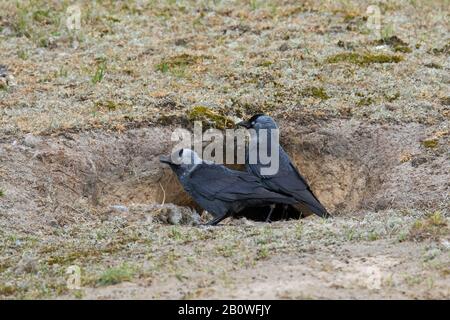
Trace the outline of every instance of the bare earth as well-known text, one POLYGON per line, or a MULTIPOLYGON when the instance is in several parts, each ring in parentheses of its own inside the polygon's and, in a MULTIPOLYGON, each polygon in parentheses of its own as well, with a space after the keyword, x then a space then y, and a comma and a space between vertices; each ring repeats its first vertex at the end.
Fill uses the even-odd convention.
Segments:
POLYGON ((57 1, 0 1, 0 298, 139 299, 173 298, 192 299, 346 299, 398 298, 403 299, 448 299, 450 295, 450 104, 448 0, 436 1, 388 1, 380 3, 381 22, 379 35, 367 26, 369 1, 204 1, 138 1, 102 2, 80 1, 81 30, 67 29, 67 5, 57 1), (246 118, 259 111, 272 115, 280 125, 283 145, 334 218, 327 220, 311 217, 296 221, 278 221, 270 224, 242 219, 227 219, 222 226, 211 228, 196 225, 205 220, 188 207, 198 209, 182 189, 171 172, 159 164, 158 157, 171 151, 170 135, 176 127, 192 128, 193 119, 221 130, 237 118, 246 118), (81 287, 73 290, 67 284, 69 266, 80 267, 81 287))

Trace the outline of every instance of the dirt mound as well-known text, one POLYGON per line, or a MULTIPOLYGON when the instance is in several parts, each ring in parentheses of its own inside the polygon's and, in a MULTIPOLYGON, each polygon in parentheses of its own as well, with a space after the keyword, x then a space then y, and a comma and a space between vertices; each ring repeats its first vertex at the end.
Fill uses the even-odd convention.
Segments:
MULTIPOLYGON (((157 128, 132 129, 122 133, 90 132, 44 137, 26 136, 18 140, 1 142, 0 147, 0 185, 4 193, 0 203, 0 220, 2 224, 25 230, 45 229, 85 220, 98 219, 97 213, 112 205, 147 204, 164 202, 195 207, 192 201, 183 190, 170 170, 159 164, 159 156, 171 152, 171 128, 157 128)), ((447 207, 450 173, 450 166, 445 146, 448 141, 448 135, 440 135, 438 144, 431 149, 422 142, 440 130, 416 124, 410 124, 386 127, 342 120, 317 125, 296 127, 282 123, 282 143, 325 206, 334 214, 364 210, 377 210, 391 208, 447 207)))
POLYGON ((363 209, 375 211, 391 208, 418 208, 448 206, 449 176, 448 132, 418 124, 392 125, 388 126, 364 124, 354 121, 335 121, 324 126, 295 127, 291 124, 284 134, 281 142, 311 184, 312 188, 327 208, 336 213, 343 212, 353 212, 363 209), (434 148, 425 147, 424 141, 436 135, 441 135, 439 145, 434 148))

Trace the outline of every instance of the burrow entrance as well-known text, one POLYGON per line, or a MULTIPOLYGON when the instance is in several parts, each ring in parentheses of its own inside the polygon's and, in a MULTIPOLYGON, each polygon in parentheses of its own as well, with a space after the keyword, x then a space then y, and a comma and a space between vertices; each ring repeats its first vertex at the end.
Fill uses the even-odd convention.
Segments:
MULTIPOLYGON (((0 201, 0 213, 20 223, 28 220, 39 221, 55 221, 59 224, 75 222, 80 218, 89 219, 98 212, 112 205, 162 203, 165 194, 165 203, 196 207, 170 170, 159 163, 159 156, 171 152, 170 136, 173 128, 163 127, 134 129, 123 133, 91 132, 44 137, 26 136, 16 141, 0 143, 0 182, 5 194, 0 201)), ((281 142, 311 186, 318 197, 331 213, 338 215, 343 213, 438 204, 444 201, 449 179, 449 165, 445 154, 434 150, 432 155, 419 142, 430 134, 425 127, 415 124, 385 128, 379 125, 370 125, 347 121, 334 121, 319 126, 299 127, 282 124, 281 142)))

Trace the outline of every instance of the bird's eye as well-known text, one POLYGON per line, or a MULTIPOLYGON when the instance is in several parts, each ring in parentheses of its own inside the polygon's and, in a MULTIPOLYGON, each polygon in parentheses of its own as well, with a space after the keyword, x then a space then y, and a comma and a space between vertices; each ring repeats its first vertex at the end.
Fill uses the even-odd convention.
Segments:
POLYGON ((255 124, 254 120, 251 124, 253 127, 255 124))
POLYGON ((183 149, 181 149, 178 154, 180 158, 181 156, 182 158, 183 150, 183 149))

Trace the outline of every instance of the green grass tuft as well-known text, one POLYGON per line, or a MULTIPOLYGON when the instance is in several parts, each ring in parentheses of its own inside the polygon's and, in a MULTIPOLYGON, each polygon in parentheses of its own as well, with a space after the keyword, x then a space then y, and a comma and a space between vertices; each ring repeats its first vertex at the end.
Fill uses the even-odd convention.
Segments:
POLYGON ((403 61, 403 57, 399 55, 367 53, 362 54, 360 53, 354 53, 344 52, 328 57, 326 60, 327 63, 337 63, 346 62, 356 64, 362 66, 364 66, 376 63, 397 63, 403 61))
POLYGON ((440 238, 440 236, 445 236, 448 232, 447 221, 444 215, 439 211, 437 211, 423 219, 416 220, 409 231, 408 239, 416 241, 422 241, 426 239, 432 239, 436 240, 440 238))
POLYGON ((105 59, 101 59, 98 64, 97 67, 96 71, 92 77, 91 82, 94 84, 96 84, 102 81, 104 77, 106 70, 106 61, 105 59))
POLYGON ((97 282, 99 286, 104 286, 117 284, 125 281, 129 281, 133 278, 136 273, 136 269, 127 264, 123 264, 116 267, 109 268, 103 272, 97 282))
POLYGON ((175 75, 179 77, 184 76, 186 71, 187 67, 195 65, 199 63, 208 58, 207 56, 198 55, 198 56, 188 54, 184 53, 179 55, 163 59, 160 63, 156 64, 155 68, 157 72, 158 71, 165 73, 170 72, 175 75))
POLYGON ((256 259, 259 260, 264 260, 269 258, 269 253, 270 255, 269 248, 265 245, 263 245, 259 248, 258 249, 256 259))

